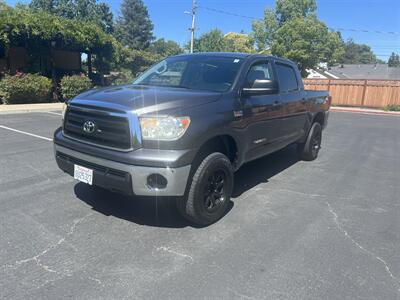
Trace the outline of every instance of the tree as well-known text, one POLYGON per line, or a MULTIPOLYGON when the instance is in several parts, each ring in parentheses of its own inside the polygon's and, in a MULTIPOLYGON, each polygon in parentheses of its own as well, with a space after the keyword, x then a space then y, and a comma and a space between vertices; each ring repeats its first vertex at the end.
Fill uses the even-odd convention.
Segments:
POLYGON ((33 1, 29 4, 30 8, 37 10, 43 10, 49 13, 57 15, 59 10, 58 9, 58 1, 52 0, 31 0, 33 1))
MULTIPOLYGON (((252 38, 248 35, 243 33, 239 33, 231 32, 224 35, 220 29, 214 29, 201 35, 199 38, 195 39, 194 46, 194 52, 243 52, 250 53, 255 51, 254 46, 254 42, 252 38)), ((186 45, 186 49, 189 49, 189 45, 186 45)))
POLYGON ((325 58, 322 62, 325 62, 330 66, 341 63, 342 62, 345 51, 343 44, 343 41, 340 32, 329 31, 329 29, 328 28, 328 33, 326 39, 325 52, 323 53, 325 58))
POLYGON ((2 25, 0 27, 0 57, 4 57, 6 53, 6 49, 9 44, 9 40, 8 33, 7 33, 11 28, 7 22, 5 22, 6 18, 6 16, 10 16, 10 13, 14 10, 6 4, 3 0, 0 0, 0 21, 2 25))
POLYGON ((98 20, 99 24, 105 32, 109 33, 113 33, 114 31, 114 19, 113 14, 110 9, 109 5, 105 3, 101 3, 97 5, 96 9, 96 13, 94 17, 93 18, 94 20, 98 20))
POLYGON ((372 64, 377 62, 377 58, 375 54, 373 52, 370 47, 364 44, 358 44, 353 41, 355 40, 349 39, 344 45, 345 52, 343 57, 341 61, 341 63, 350 64, 372 64))
POLYGON ((306 69, 315 67, 318 63, 325 62, 330 65, 339 62, 344 53, 343 43, 339 33, 330 31, 325 24, 317 19, 316 12, 317 7, 316 0, 276 0, 276 5, 275 9, 266 9, 264 12, 264 17, 262 21, 257 21, 253 22, 253 36, 258 51, 286 57, 295 61, 298 65, 303 75, 306 75, 306 69))
MULTIPOLYGON (((78 20, 73 20, 56 16, 42 10, 34 11, 24 6, 18 6, 14 9, 9 9, 5 11, 0 10, 0 25, 0 47, 6 50, 11 47, 23 44, 29 53, 29 58, 30 62, 28 72, 42 72, 41 63, 41 57, 46 56, 50 57, 53 47, 60 48, 69 51, 88 53, 88 65, 92 54, 100 61, 109 63, 114 60, 119 44, 112 35, 105 33, 100 27, 95 24, 78 20)), ((45 67, 43 75, 52 76, 54 84, 56 84, 57 79, 54 67, 49 68, 45 67)), ((103 63, 97 70, 101 73, 107 70, 109 64, 103 63)))
POLYGON ((221 30, 217 29, 213 29, 208 32, 201 35, 199 38, 195 39, 194 44, 194 51, 197 52, 222 52, 226 50, 226 44, 224 40, 224 36, 221 30))
POLYGON ((32 48, 38 50, 38 46, 51 45, 54 40, 58 46, 62 46, 64 50, 84 52, 89 51, 103 56, 109 58, 113 55, 117 42, 112 35, 106 33, 98 26, 91 23, 63 18, 52 15, 44 11, 33 12, 32 10, 22 7, 12 9, 5 11, 0 11, 0 24, 4 24, 0 28, 0 36, 8 47, 23 44, 28 48, 32 48))
POLYGON ((162 59, 159 55, 146 51, 138 50, 122 47, 120 50, 117 68, 122 71, 124 77, 126 77, 126 80, 121 80, 127 82, 132 79, 136 77, 139 73, 145 70, 150 66, 154 64, 162 59))
POLYGON ((151 21, 149 16, 148 11, 142 0, 123 0, 121 7, 121 15, 118 19, 116 25, 116 30, 118 38, 124 46, 127 46, 133 49, 143 50, 149 47, 151 41, 154 39, 152 31, 153 29, 153 25, 151 21))
POLYGON ((330 65, 335 63, 343 53, 343 49, 340 37, 334 32, 330 32, 324 23, 318 20, 313 15, 305 18, 297 18, 287 21, 278 29, 274 35, 274 39, 272 43, 272 53, 275 55, 285 57, 297 62, 303 76, 307 74, 306 69, 313 68, 319 63, 326 62, 330 65))
POLYGON ((400 67, 400 58, 399 54, 392 52, 392 53, 388 60, 388 66, 391 67, 400 67))
POLYGON ((289 21, 296 18, 304 18, 313 15, 315 16, 316 11, 317 7, 316 0, 276 0, 276 15, 280 25, 284 25, 284 22, 289 21))
POLYGON ((231 52, 237 52, 250 53, 255 52, 253 39, 248 35, 243 33, 239 33, 232 32, 225 34, 223 38, 225 42, 225 47, 226 51, 231 52))
POLYGON ((276 15, 276 11, 273 9, 266 9, 264 12, 264 21, 254 21, 252 25, 253 32, 252 36, 254 40, 258 51, 262 52, 270 48, 272 42, 274 37, 274 34, 279 27, 279 23, 276 15))
POLYGON ((100 26, 105 32, 109 33, 113 32, 113 15, 109 6, 105 3, 99 3, 95 0, 32 0, 29 7, 35 10, 42 10, 54 15, 70 19, 74 19, 86 22, 91 22, 100 26))
POLYGON ((149 48, 149 51, 153 53, 157 54, 163 57, 166 57, 179 54, 180 53, 182 53, 182 49, 180 48, 179 44, 174 41, 168 40, 163 39, 165 38, 160 38, 152 43, 149 48))
POLYGON ((269 52, 275 33, 286 22, 298 18, 303 18, 311 16, 316 16, 315 12, 317 7, 315 0, 293 0, 289 1, 285 0, 276 0, 276 8, 274 9, 267 8, 264 12, 264 17, 262 21, 254 21, 252 25, 253 33, 252 35, 254 39, 258 52, 269 52))

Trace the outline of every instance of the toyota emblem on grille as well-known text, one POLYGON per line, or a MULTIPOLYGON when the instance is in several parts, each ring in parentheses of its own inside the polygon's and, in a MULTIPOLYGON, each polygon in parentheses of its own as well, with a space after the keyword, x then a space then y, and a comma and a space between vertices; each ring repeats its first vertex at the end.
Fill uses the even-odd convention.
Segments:
POLYGON ((96 124, 92 121, 88 120, 89 121, 85 121, 83 125, 83 131, 90 134, 94 132, 96 128, 96 124))

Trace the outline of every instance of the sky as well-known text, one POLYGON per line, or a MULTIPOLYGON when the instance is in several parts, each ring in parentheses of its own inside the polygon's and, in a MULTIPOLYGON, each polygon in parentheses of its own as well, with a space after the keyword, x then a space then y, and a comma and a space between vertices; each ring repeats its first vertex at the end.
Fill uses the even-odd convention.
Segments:
MULTIPOLYGON (((378 57, 383 60, 387 60, 392 51, 400 53, 400 0, 317 0, 318 8, 317 12, 319 19, 326 23, 328 27, 337 28, 367 30, 371 32, 349 31, 341 31, 343 39, 353 38, 358 43, 364 43, 370 46, 378 57), (374 31, 397 32, 397 34, 374 33, 374 31)), ((218 28, 225 32, 238 32, 242 30, 247 33, 251 32, 251 19, 223 14, 204 9, 205 7, 261 19, 265 8, 274 6, 274 0, 197 0, 199 7, 197 11, 197 36, 213 28, 218 28)), ((144 0, 154 24, 154 33, 157 38, 164 38, 174 40, 183 46, 190 38, 189 28, 191 24, 191 16, 183 12, 191 10, 192 0, 144 0)), ((119 15, 120 0, 104 1, 111 6, 115 16, 119 15)), ((8 4, 13 5, 17 2, 26 3, 30 1, 7 0, 8 4)))

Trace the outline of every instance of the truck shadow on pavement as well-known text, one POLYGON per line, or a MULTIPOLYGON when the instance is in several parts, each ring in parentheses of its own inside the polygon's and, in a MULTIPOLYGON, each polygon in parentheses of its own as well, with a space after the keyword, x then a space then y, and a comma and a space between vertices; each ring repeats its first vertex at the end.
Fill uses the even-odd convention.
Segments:
POLYGON ((238 198, 245 192, 262 183, 267 183, 269 179, 295 164, 299 161, 295 146, 291 145, 279 151, 248 163, 242 166, 235 174, 234 190, 233 188, 232 198, 238 198))
MULTIPOLYGON (((131 197, 115 193, 99 188, 95 188, 82 183, 77 183, 74 188, 75 195, 82 201, 88 204, 94 210, 106 216, 112 216, 142 225, 158 227, 181 228, 188 226, 197 227, 185 220, 178 212, 175 206, 175 199, 171 197, 131 197)), ((235 201, 240 201, 240 196, 245 192, 251 189, 261 183, 267 183, 270 178, 290 167, 298 161, 296 154, 295 148, 291 146, 272 154, 249 163, 241 167, 235 174, 235 183, 232 198, 235 201)), ((231 200, 227 215, 235 203, 231 200)))

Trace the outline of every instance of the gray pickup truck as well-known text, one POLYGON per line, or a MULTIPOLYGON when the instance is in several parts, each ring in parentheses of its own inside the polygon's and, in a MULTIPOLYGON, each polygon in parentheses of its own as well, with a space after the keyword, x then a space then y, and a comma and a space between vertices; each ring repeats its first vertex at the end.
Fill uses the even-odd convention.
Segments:
POLYGON ((56 160, 59 167, 79 181, 129 195, 152 196, 173 196, 182 215, 192 222, 203 225, 211 224, 221 218, 227 210, 234 182, 232 174, 245 163, 269 154, 292 144, 297 144, 298 153, 303 160, 314 160, 320 150, 322 131, 326 127, 331 99, 326 91, 305 91, 297 66, 292 62, 278 57, 235 53, 200 53, 170 57, 153 66, 136 79, 132 84, 91 90, 76 97, 67 103, 63 111, 63 125, 54 133, 54 147, 56 160))

